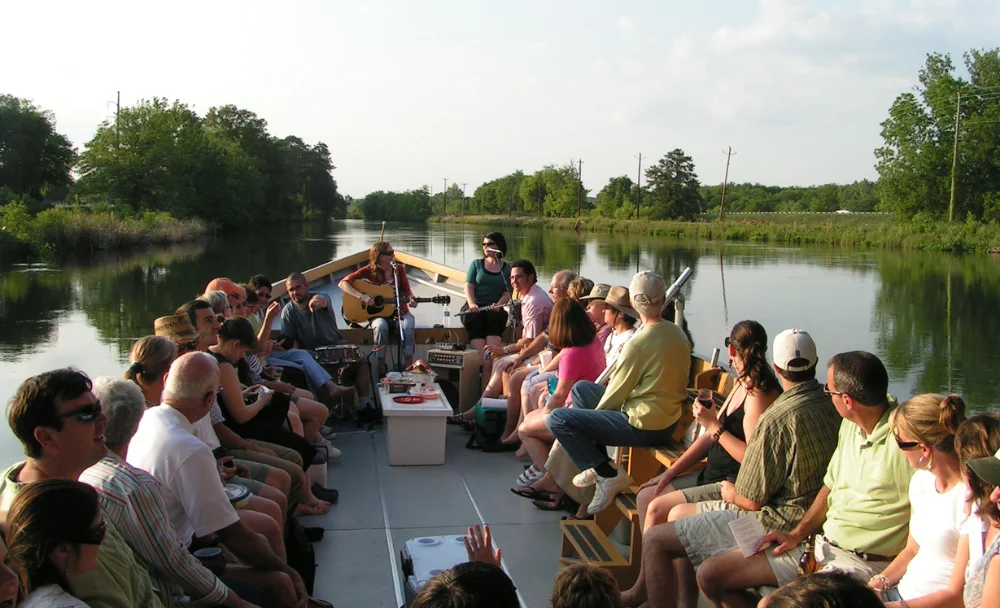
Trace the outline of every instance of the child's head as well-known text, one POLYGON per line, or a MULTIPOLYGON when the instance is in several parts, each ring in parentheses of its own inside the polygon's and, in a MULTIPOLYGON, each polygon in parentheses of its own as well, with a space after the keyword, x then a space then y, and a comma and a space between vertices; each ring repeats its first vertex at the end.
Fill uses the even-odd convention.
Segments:
POLYGON ((621 608, 621 593, 616 580, 607 570, 588 564, 575 564, 562 569, 558 574, 555 580, 551 601, 552 608, 621 608))

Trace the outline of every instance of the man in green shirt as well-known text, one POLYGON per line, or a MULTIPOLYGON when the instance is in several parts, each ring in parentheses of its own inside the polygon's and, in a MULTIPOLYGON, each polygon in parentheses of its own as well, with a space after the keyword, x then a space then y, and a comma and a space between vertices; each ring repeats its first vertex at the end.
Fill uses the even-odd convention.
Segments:
MULTIPOLYGON (((104 430, 108 420, 91 390, 91 381, 81 372, 68 368, 47 372, 30 378, 21 385, 8 407, 8 420, 14 433, 22 443, 28 459, 5 469, 0 480, 0 511, 5 516, 15 495, 25 484, 48 478, 77 480, 83 472, 107 454, 104 438, 104 430)), ((98 555, 98 567, 73 580, 73 594, 92 608, 125 608, 141 607, 162 608, 162 603, 153 588, 149 574, 113 525, 111 518, 105 517, 107 532, 98 555)))
POLYGON ((815 538, 815 570, 837 570, 847 572, 865 582, 882 571, 906 544, 909 518, 908 486, 912 470, 891 434, 889 421, 895 407, 887 395, 888 377, 885 367, 875 355, 860 350, 838 354, 831 359, 824 390, 843 419, 839 429, 837 448, 830 460, 821 488, 809 509, 789 532, 776 527, 757 544, 764 549, 747 559, 736 551, 707 560, 698 574, 699 588, 714 602, 731 606, 756 606, 757 599, 744 590, 760 586, 785 585, 797 576, 807 537, 823 532, 815 538))

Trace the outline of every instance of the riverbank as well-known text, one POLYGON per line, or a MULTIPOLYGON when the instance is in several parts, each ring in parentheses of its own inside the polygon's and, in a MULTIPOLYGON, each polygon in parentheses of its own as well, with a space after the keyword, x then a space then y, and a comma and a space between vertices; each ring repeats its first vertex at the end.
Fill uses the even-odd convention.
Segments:
POLYGON ((207 223, 197 219, 179 220, 164 212, 146 212, 134 214, 111 208, 93 210, 82 207, 61 207, 44 210, 33 216, 23 203, 14 202, 0 207, 0 259, 6 262, 32 259, 47 252, 56 251, 86 251, 128 249, 156 245, 172 244, 195 240, 213 231, 207 223))
POLYGON ((458 223, 484 225, 491 228, 524 227, 572 231, 578 228, 583 231, 665 236, 683 239, 756 242, 796 245, 814 244, 885 249, 938 251, 953 253, 1000 253, 1000 224, 949 223, 924 219, 904 221, 888 215, 784 214, 760 214, 732 217, 722 220, 684 222, 680 221, 618 220, 597 217, 567 218, 510 217, 504 216, 435 216, 427 220, 433 223, 458 223))

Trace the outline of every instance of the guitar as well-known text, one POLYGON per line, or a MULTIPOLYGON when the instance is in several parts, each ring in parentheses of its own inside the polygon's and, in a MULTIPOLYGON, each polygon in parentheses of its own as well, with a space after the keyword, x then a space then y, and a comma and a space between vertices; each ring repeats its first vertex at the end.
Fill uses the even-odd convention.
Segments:
MULTIPOLYGON (((345 320, 351 323, 360 324, 365 323, 374 318, 388 318, 393 316, 396 311, 395 289, 390 285, 376 285, 363 280, 356 280, 351 283, 352 287, 358 291, 373 298, 374 302, 369 306, 365 306, 360 299, 344 292, 342 313, 345 320)), ((414 299, 417 303, 451 304, 451 296, 444 295, 414 299)))

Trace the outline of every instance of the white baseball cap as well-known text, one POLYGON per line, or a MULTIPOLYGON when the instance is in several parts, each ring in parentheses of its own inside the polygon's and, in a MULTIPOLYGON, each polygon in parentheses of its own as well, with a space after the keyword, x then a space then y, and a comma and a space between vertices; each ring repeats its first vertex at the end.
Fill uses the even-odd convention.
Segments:
POLYGON ((812 338, 806 331, 799 329, 786 329, 775 337, 773 345, 773 356, 774 364, 780 369, 791 372, 805 371, 815 366, 818 361, 816 346, 812 338))

